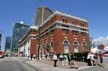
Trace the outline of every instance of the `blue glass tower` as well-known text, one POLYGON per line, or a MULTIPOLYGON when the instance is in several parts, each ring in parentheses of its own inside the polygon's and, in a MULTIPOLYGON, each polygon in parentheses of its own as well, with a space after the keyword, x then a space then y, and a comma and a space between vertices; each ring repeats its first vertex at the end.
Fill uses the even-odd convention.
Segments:
POLYGON ((12 38, 12 43, 11 50, 12 52, 17 53, 18 51, 18 44, 19 40, 23 37, 28 30, 29 26, 26 25, 21 23, 22 22, 14 24, 12 38))

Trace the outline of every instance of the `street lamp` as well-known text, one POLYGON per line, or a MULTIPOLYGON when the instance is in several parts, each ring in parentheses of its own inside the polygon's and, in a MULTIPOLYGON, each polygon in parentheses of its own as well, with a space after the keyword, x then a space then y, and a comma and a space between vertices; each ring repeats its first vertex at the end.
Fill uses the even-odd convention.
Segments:
POLYGON ((40 24, 39 26, 39 30, 38 33, 39 31, 38 38, 38 59, 39 61, 39 57, 40 53, 39 55, 40 47, 40 24))

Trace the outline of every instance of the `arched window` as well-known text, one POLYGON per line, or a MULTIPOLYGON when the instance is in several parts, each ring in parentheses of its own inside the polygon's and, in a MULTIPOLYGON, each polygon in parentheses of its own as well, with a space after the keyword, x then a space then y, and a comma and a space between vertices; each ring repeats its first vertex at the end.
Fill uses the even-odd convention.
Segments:
POLYGON ((52 48, 54 45, 52 40, 50 44, 52 48))
POLYGON ((78 41, 74 41, 73 45, 74 49, 74 52, 77 53, 78 51, 79 44, 78 41))
POLYGON ((73 45, 74 45, 74 48, 77 48, 78 46, 78 42, 76 40, 73 45))
POLYGON ((64 46, 66 49, 69 45, 69 44, 67 40, 65 40, 64 42, 64 46))
POLYGON ((54 50, 54 44, 52 40, 50 43, 50 52, 53 52, 54 50))
POLYGON ((69 42, 70 41, 66 40, 64 42, 64 53, 69 53, 69 42))
POLYGON ((83 43, 82 41, 82 48, 85 49, 86 49, 87 45, 88 44, 84 41, 83 43))

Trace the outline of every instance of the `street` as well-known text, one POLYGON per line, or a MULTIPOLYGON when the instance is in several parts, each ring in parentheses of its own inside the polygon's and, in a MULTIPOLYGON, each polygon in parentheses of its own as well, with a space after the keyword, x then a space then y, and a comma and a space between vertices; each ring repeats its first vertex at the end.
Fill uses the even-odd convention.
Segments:
POLYGON ((80 70, 77 71, 108 71, 108 66, 102 67, 96 67, 98 66, 95 67, 91 68, 93 67, 89 68, 80 70))
POLYGON ((25 64, 24 63, 22 60, 18 59, 15 57, 7 57, 9 58, 0 59, 0 71, 37 71, 27 65, 25 64))
POLYGON ((104 57, 103 59, 105 59, 103 61, 105 65, 106 66, 102 67, 96 66, 84 69, 78 70, 79 71, 108 71, 108 57, 104 57))
MULTIPOLYGON (((26 61, 28 60, 24 58, 14 57, 6 57, 2 59, 0 59, 0 71, 39 71, 39 70, 42 66, 44 68, 41 70, 45 71, 49 71, 47 70, 52 71, 52 69, 55 71, 64 71, 62 70, 67 71, 108 71, 108 57, 104 57, 104 62, 105 66, 103 67, 95 66, 91 66, 86 68, 72 69, 66 69, 58 67, 58 69, 53 67, 49 65, 49 66, 46 64, 42 64, 41 62, 37 63, 39 62, 35 63, 32 61, 33 63, 31 63, 31 65, 35 65, 34 68, 36 65, 36 69, 35 69, 30 66, 26 64, 25 65, 25 61, 26 61), (38 69, 37 68, 38 66, 38 69)), ((27 61, 30 62, 31 62, 31 61, 27 61)))

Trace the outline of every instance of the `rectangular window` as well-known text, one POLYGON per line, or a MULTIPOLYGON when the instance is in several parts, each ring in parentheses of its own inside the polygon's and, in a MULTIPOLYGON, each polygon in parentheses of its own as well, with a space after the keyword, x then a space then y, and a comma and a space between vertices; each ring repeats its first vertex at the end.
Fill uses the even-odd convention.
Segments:
POLYGON ((83 28, 85 26, 84 23, 85 22, 80 22, 80 24, 83 28))
POLYGON ((72 24, 76 25, 76 20, 72 20, 72 24))
POLYGON ((68 28, 71 26, 62 24, 61 26, 68 28))
POLYGON ((46 33, 45 35, 47 38, 48 34, 48 33, 46 33))
POLYGON ((63 33, 66 34, 70 33, 69 32, 69 30, 65 29, 63 29, 63 33))
POLYGON ((54 30, 51 30, 50 33, 50 35, 53 35, 54 34, 54 30))
POLYGON ((86 33, 82 32, 81 33, 81 34, 84 38, 86 35, 86 33))
POLYGON ((89 31, 86 29, 81 28, 80 30, 83 31, 89 31))
POLYGON ((75 30, 72 31, 73 35, 78 35, 78 31, 73 31, 75 30))
POLYGON ((66 23, 67 23, 67 19, 65 18, 63 18, 63 22, 66 23))

